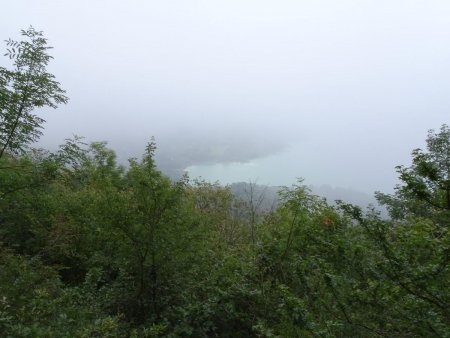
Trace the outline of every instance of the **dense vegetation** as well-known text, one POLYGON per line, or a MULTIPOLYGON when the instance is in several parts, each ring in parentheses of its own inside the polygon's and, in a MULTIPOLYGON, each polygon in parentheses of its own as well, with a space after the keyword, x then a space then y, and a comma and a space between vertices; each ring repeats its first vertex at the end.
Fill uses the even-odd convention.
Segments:
POLYGON ((14 64, 13 69, 0 68, 0 337, 446 337, 450 336, 449 290, 450 220, 450 129, 445 125, 437 132, 429 131, 426 150, 414 150, 412 166, 397 168, 402 182, 394 195, 377 194, 377 199, 389 209, 390 219, 381 218, 375 209, 366 211, 344 202, 331 206, 299 183, 280 192, 281 203, 273 210, 262 209, 260 195, 251 190, 246 198, 235 198, 229 188, 186 178, 173 182, 160 172, 154 162, 155 143, 150 141, 141 159, 131 159, 127 168, 117 164, 114 152, 101 142, 86 145, 79 139, 70 139, 54 153, 29 147, 39 136, 43 120, 33 114, 35 108, 66 103, 64 92, 45 68, 50 59, 43 34, 31 28, 24 32, 25 42, 9 41, 9 55, 14 64))

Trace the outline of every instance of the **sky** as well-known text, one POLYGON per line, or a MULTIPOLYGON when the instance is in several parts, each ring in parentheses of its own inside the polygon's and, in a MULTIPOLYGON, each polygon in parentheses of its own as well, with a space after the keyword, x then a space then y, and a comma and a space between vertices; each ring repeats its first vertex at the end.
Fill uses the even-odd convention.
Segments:
POLYGON ((179 170, 188 169, 191 175, 227 183, 250 180, 273 185, 290 185, 302 176, 307 184, 327 184, 372 193, 376 190, 390 192, 397 182, 394 166, 409 163, 412 149, 424 146, 427 131, 449 123, 450 94, 450 1, 446 0, 257 0, 139 0, 119 1, 113 0, 67 1, 14 0, 3 2, 0 17, 0 39, 20 39, 19 31, 31 25, 46 34, 54 59, 49 67, 71 99, 68 104, 55 110, 43 110, 36 112, 47 121, 39 145, 52 149, 74 134, 86 137, 88 141, 106 140, 123 161, 130 156, 140 156, 151 136, 155 136, 158 147, 158 160, 163 168, 179 170))

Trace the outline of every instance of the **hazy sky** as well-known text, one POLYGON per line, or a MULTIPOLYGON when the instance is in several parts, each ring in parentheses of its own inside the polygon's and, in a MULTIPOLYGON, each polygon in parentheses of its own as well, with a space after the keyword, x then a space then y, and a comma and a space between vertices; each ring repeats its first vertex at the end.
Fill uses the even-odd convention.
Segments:
POLYGON ((50 68, 67 92, 71 100, 68 105, 55 111, 41 111, 47 121, 41 145, 52 147, 74 134, 83 135, 89 140, 106 140, 123 157, 140 155, 151 135, 156 136, 163 160, 179 166, 194 165, 191 173, 226 182, 258 179, 260 183, 289 184, 303 176, 309 184, 331 184, 365 191, 390 190, 396 182, 395 165, 409 163, 411 149, 423 146, 427 130, 450 122, 450 1, 419 0, 312 0, 306 1, 224 0, 68 1, 9 0, 3 2, 0 17, 0 38, 19 38, 18 31, 31 25, 45 32, 55 58, 50 68), (203 163, 227 163, 231 161, 239 163, 198 166, 203 163))

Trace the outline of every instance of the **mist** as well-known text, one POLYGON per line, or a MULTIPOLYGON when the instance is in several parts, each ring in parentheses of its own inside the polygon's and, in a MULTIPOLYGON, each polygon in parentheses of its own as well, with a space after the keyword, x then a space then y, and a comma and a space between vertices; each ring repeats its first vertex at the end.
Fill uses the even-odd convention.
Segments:
POLYGON ((16 0, 5 3, 0 18, 1 37, 20 39, 19 32, 30 25, 44 32, 54 50, 50 69, 70 97, 69 104, 56 110, 42 110, 37 113, 46 119, 44 134, 38 145, 52 149, 75 133, 91 141, 106 140, 122 160, 141 155, 153 135, 158 145, 157 160, 163 170, 174 175, 186 170, 192 175, 227 183, 255 180, 262 184, 289 185, 302 176, 307 184, 345 187, 372 194, 374 190, 391 191, 397 182, 394 166, 409 163, 411 149, 423 147, 427 131, 449 122, 450 52, 450 3, 446 1, 360 1, 252 1, 34 1, 16 0))

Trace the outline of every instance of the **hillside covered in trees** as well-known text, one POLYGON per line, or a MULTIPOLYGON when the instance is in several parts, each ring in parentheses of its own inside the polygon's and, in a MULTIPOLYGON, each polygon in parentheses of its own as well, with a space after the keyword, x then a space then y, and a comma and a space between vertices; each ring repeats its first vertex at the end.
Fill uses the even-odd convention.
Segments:
POLYGON ((237 198, 230 187, 187 178, 173 182, 160 172, 154 162, 156 145, 154 141, 143 147, 143 158, 130 159, 128 168, 118 165, 114 151, 103 142, 85 144, 79 138, 69 139, 55 153, 30 147, 41 135, 43 121, 36 113, 36 108, 63 104, 68 101, 64 91, 46 68, 51 59, 43 34, 31 28, 22 32, 25 41, 8 41, 8 55, 14 64, 12 69, 0 67, 0 337, 450 337, 450 267, 450 130, 447 124, 427 135, 427 148, 413 150, 411 167, 397 167, 401 183, 392 195, 377 193, 376 198, 390 212, 387 220, 375 210, 365 210, 342 201, 332 205, 311 193, 301 182, 280 191, 278 204, 272 208, 261 206, 261 192, 250 189, 237 198))

